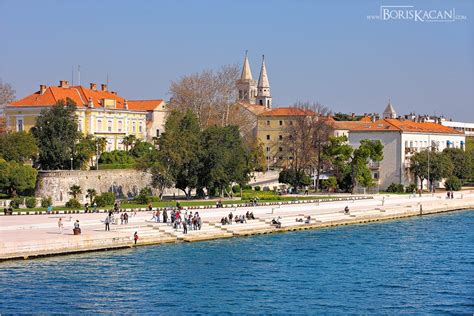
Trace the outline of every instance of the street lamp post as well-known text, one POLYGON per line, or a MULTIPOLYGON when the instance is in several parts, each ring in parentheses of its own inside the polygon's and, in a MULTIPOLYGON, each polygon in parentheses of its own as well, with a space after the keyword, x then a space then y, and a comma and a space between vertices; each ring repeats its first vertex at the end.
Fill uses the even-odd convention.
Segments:
POLYGON ((73 157, 70 158, 71 164, 71 172, 73 169, 73 157))

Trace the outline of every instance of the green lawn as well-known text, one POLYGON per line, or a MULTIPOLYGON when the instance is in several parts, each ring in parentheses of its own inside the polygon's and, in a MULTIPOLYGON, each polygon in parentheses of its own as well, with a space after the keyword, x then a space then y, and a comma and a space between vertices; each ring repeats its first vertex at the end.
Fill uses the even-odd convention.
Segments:
MULTIPOLYGON (((331 199, 336 197, 322 196, 307 196, 301 197, 281 196, 275 195, 270 198, 264 198, 268 196, 268 192, 263 192, 253 191, 255 194, 247 199, 237 200, 222 200, 222 204, 235 204, 248 203, 250 199, 256 196, 259 203, 286 201, 296 201, 331 199)), ((197 206, 210 206, 216 204, 216 200, 192 200, 188 201, 179 201, 180 205, 184 207, 197 206)), ((153 207, 171 207, 176 206, 176 202, 172 200, 165 200, 167 201, 152 202, 153 207)), ((121 209, 144 208, 148 205, 131 203, 125 203, 121 204, 121 209)), ((26 208, 19 209, 15 209, 14 212, 25 212, 46 211, 46 208, 38 207, 30 209, 26 208)), ((77 210, 76 208, 58 207, 54 207, 52 211, 69 210, 77 210)), ((102 209, 112 209, 113 205, 107 205, 109 206, 99 208, 102 209)))

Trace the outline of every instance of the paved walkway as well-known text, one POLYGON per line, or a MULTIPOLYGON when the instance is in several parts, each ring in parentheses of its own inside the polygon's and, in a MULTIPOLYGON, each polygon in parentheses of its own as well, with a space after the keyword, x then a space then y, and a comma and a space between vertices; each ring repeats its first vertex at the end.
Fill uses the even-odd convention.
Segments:
POLYGON ((168 225, 151 222, 152 212, 137 212, 137 216, 130 216, 128 225, 111 225, 111 232, 105 232, 103 223, 106 213, 4 216, 0 217, 0 259, 90 250, 131 246, 133 233, 137 231, 140 237, 139 244, 151 243, 175 242, 180 240, 189 241, 229 237, 261 232, 271 232, 276 229, 271 224, 271 219, 280 216, 282 220, 282 229, 289 230, 306 227, 304 223, 296 222, 296 218, 311 216, 311 227, 361 221, 402 217, 406 215, 412 216, 418 212, 420 207, 426 212, 470 207, 474 207, 474 194, 470 192, 456 193, 454 199, 447 200, 444 193, 420 196, 394 195, 377 195, 372 199, 365 200, 296 204, 287 205, 191 210, 199 212, 204 223, 201 231, 191 231, 185 236, 168 225), (246 224, 220 225, 220 219, 231 211, 236 215, 243 215, 248 211, 252 211, 257 219, 246 224), (74 236, 72 232, 73 224, 76 220, 80 221, 82 236, 74 236), (62 235, 59 231, 57 223, 59 217, 63 217, 64 229, 62 235), (351 211, 349 215, 344 214, 343 210, 347 205, 351 211))

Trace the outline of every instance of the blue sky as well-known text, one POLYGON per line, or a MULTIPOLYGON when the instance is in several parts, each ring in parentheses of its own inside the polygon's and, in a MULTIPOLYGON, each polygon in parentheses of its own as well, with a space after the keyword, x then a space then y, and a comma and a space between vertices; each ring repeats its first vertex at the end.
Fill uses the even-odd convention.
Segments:
POLYGON ((168 90, 170 82, 184 75, 210 68, 216 69, 224 64, 241 63, 245 50, 249 50, 249 56, 254 77, 258 77, 261 55, 265 54, 272 94, 275 106, 286 106, 298 101, 318 101, 336 111, 363 113, 368 112, 382 112, 389 97, 399 114, 410 112, 444 114, 457 120, 474 122, 474 1, 464 1, 248 1, 212 0, 190 1, 118 1, 106 0, 48 1, 0 0, 0 78, 14 86, 19 98, 38 90, 39 84, 56 85, 60 79, 71 80, 72 65, 81 65, 81 83, 87 86, 89 82, 104 83, 109 75, 109 87, 128 99, 169 98, 168 90), (413 5, 421 9, 456 9, 456 14, 467 16, 466 20, 449 23, 435 23, 404 21, 370 21, 366 16, 378 14, 380 5, 413 5))

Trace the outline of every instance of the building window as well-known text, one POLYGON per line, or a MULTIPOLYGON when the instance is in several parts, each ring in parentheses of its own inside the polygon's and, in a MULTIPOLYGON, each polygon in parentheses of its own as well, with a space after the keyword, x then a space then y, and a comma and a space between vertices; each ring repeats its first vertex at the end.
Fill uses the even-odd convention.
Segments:
POLYGON ((141 121, 139 124, 139 132, 142 133, 143 128, 143 124, 141 121))
POLYGON ((283 136, 281 135, 279 135, 279 139, 280 141, 283 140, 283 136))
POLYGON ((136 123, 135 120, 132 124, 132 133, 136 133, 136 123))
POLYGON ((279 151, 282 152, 283 150, 283 148, 281 147, 279 147, 279 151))
POLYGON ((283 125, 283 121, 281 119, 279 122, 280 127, 281 126, 283 125))
POLYGON ((122 132, 123 124, 123 123, 120 119, 118 122, 118 132, 122 132))
POLYGON ((283 157, 281 156, 279 156, 279 160, 283 160, 283 157))
POLYGON ((270 121, 268 119, 266 122, 267 127, 268 126, 270 126, 270 121))
POLYGON ((266 139, 269 140, 270 140, 270 135, 266 135, 266 139))
POLYGON ((269 152, 270 151, 270 147, 266 147, 266 151, 269 152))
POLYGON ((108 132, 112 132, 112 122, 113 121, 109 120, 107 122, 107 130, 108 132))
POLYGON ((99 132, 103 131, 102 130, 102 122, 99 118, 97 121, 96 131, 99 132))
POLYGON ((17 131, 20 132, 24 131, 24 128, 23 119, 18 119, 17 122, 17 131))
POLYGON ((269 155, 268 157, 267 155, 266 160, 269 161, 270 159, 269 155))
POLYGON ((379 179, 379 173, 378 172, 374 172, 373 174, 373 178, 375 179, 379 179))

